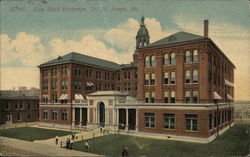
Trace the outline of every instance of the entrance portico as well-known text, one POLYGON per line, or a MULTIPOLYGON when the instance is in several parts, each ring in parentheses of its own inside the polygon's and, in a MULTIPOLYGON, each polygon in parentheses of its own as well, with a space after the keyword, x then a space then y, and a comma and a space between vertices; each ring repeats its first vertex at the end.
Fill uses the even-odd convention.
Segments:
POLYGON ((88 111, 89 113, 87 127, 89 128, 93 128, 104 127, 110 130, 118 131, 119 130, 123 131, 122 130, 126 131, 131 130, 137 130, 138 124, 137 118, 136 118, 138 110, 137 110, 135 105, 131 106, 126 105, 126 100, 128 96, 128 93, 124 93, 117 91, 100 91, 88 95, 87 99, 88 101, 88 111))

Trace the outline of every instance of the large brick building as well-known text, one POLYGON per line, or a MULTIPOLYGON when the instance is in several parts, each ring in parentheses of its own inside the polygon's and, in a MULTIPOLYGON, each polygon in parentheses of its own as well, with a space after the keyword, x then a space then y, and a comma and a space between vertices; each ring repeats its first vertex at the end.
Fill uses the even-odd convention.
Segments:
POLYGON ((40 65, 40 120, 47 123, 70 125, 82 127, 82 126, 95 128, 102 126, 115 130, 135 131, 136 132, 154 135, 172 136, 184 138, 195 138, 204 139, 209 141, 215 137, 218 133, 226 130, 233 122, 233 103, 234 91, 233 87, 234 77, 234 65, 208 36, 208 21, 204 20, 204 36, 196 35, 185 32, 179 32, 150 44, 150 37, 143 18, 136 37, 136 47, 131 64, 120 65, 116 63, 80 54, 73 52, 40 65))

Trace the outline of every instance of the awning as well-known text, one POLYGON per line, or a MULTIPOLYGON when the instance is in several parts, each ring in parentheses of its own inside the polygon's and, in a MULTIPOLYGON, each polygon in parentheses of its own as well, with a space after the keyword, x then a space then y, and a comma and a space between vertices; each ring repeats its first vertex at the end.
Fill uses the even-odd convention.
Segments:
POLYGON ((75 99, 78 100, 84 100, 83 96, 80 94, 75 94, 75 99))
POLYGON ((86 82, 87 86, 87 87, 91 87, 95 85, 91 82, 86 82))
POLYGON ((60 100, 67 100, 68 94, 63 94, 57 99, 60 100))
POLYGON ((234 87, 234 84, 229 81, 225 79, 226 80, 224 80, 226 85, 229 86, 234 87))
POLYGON ((228 93, 227 95, 227 99, 229 100, 233 100, 233 99, 228 93))
POLYGON ((214 99, 222 99, 220 95, 216 92, 214 92, 214 99))

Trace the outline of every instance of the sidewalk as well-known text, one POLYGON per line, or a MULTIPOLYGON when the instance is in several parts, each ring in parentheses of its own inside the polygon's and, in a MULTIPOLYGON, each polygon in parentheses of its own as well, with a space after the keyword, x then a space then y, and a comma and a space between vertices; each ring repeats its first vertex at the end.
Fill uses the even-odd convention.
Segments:
MULTIPOLYGON (((67 136, 62 136, 58 138, 58 143, 56 146, 55 142, 55 138, 53 138, 45 140, 36 140, 32 142, 37 143, 48 145, 55 147, 59 147, 60 148, 61 146, 64 147, 66 146, 66 143, 67 139, 72 139, 72 135, 65 135, 67 136)), ((79 131, 75 133, 75 137, 74 142, 80 141, 83 140, 90 139, 94 137, 104 136, 103 135, 103 133, 100 133, 99 129, 94 129, 96 130, 88 131, 79 131)), ((41 128, 47 129, 46 127, 38 127, 41 128)), ((65 131, 66 131, 65 129, 61 129, 59 130, 65 131)), ((53 128, 48 128, 51 129, 53 128)), ((60 129, 56 129, 58 130, 60 129)))
MULTIPOLYGON (((25 141, 21 140, 4 137, 0 137, 1 146, 2 145, 14 148, 13 151, 16 149, 22 150, 24 151, 31 152, 36 154, 40 154, 43 156, 79 156, 83 157, 85 156, 89 156, 94 157, 101 156, 103 155, 100 155, 84 152, 77 151, 64 149, 65 148, 52 147, 48 145, 32 142, 25 141)), ((30 154, 33 155, 35 154, 30 154)))

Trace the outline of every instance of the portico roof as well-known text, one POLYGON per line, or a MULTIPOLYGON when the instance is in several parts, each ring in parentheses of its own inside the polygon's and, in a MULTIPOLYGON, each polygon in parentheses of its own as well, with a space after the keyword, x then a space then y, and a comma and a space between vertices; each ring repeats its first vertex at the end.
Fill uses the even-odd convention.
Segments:
POLYGON ((130 94, 126 92, 114 91, 99 91, 97 92, 93 92, 95 93, 88 94, 88 96, 127 96, 130 94))

